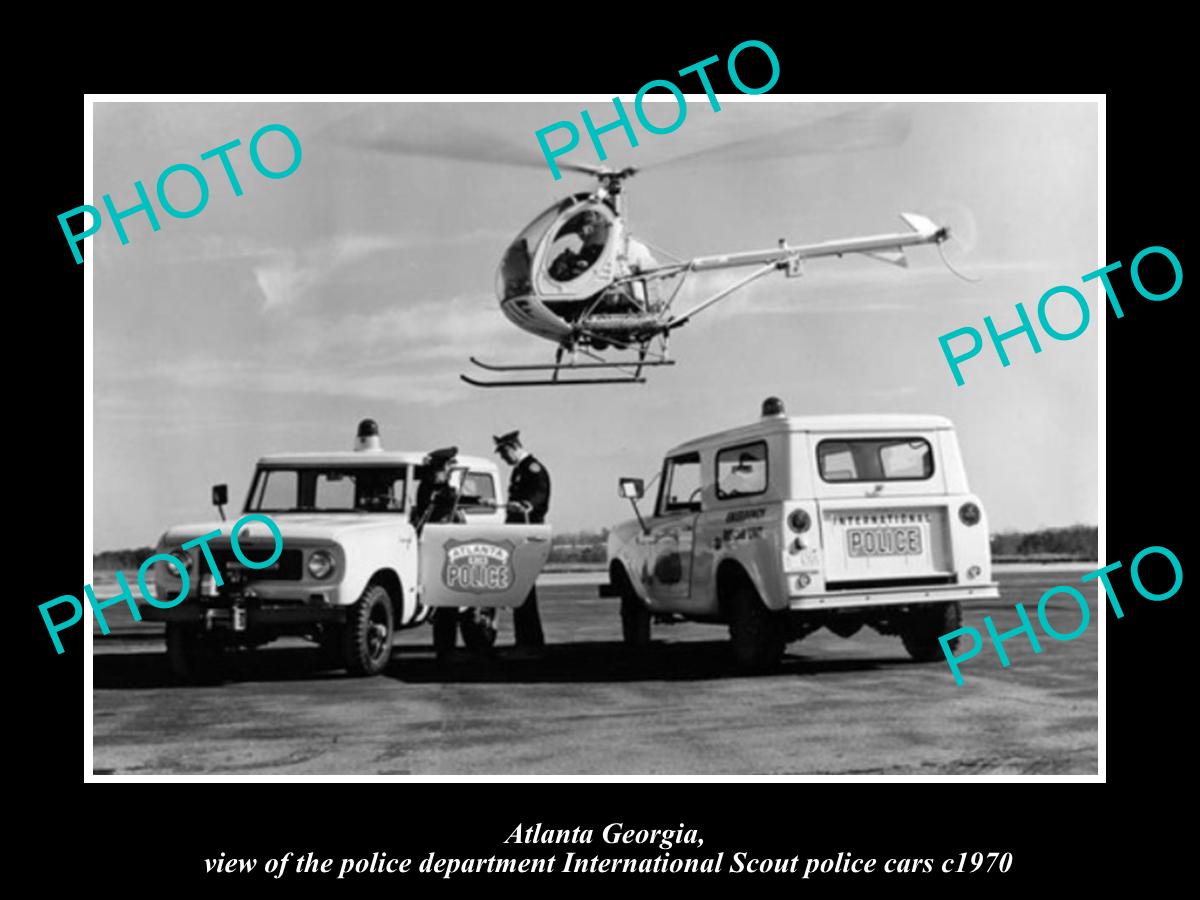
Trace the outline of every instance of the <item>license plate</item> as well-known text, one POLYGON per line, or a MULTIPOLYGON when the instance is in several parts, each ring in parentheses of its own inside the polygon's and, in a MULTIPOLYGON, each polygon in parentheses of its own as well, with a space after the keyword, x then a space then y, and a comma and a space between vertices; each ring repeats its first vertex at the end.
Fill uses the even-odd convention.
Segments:
POLYGON ((852 528, 847 530, 847 543, 849 555, 853 557, 920 555, 923 551, 921 529, 917 527, 878 527, 876 528, 852 528))

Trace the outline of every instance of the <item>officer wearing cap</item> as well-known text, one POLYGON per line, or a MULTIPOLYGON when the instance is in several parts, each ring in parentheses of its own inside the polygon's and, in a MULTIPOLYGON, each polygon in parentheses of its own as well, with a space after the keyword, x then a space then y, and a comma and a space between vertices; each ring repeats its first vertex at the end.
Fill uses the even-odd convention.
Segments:
MULTIPOLYGON (((544 523, 549 506, 550 492, 550 479, 545 467, 522 446, 517 430, 498 436, 493 436, 496 452, 513 468, 509 484, 506 523, 544 523)), ((537 606, 536 589, 535 585, 530 591, 524 603, 513 610, 515 642, 518 647, 534 650, 542 648, 545 642, 537 606)))
POLYGON ((423 459, 424 473, 419 484, 411 520, 419 535, 423 526, 428 523, 441 523, 454 521, 458 499, 457 493, 448 480, 451 467, 457 455, 457 447, 449 447, 432 451, 423 459))
MULTIPOLYGON (((419 536, 425 525, 459 521, 465 518, 457 511, 458 493, 449 482, 449 474, 457 453, 456 446, 435 450, 426 455, 422 463, 424 468, 411 516, 412 523, 419 536)), ((434 649, 439 660, 443 660, 454 651, 461 610, 455 607, 438 607, 433 614, 434 649)))

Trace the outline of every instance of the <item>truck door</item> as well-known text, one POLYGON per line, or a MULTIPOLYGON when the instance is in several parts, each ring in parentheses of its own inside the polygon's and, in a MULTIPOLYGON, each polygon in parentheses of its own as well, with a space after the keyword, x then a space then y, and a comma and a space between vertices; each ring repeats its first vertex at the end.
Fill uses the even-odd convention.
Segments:
POLYGON ((657 600, 669 602, 686 599, 690 596, 696 519, 700 510, 701 467, 699 453, 692 453, 666 459, 655 516, 650 525, 650 534, 644 537, 648 543, 647 563, 650 595, 657 600))
POLYGON ((826 582, 829 589, 852 588, 863 582, 881 583, 945 579, 953 570, 944 475, 935 451, 936 438, 929 433, 861 434, 816 436, 814 478, 821 529, 826 582))
POLYGON ((466 524, 431 524, 425 526, 419 540, 419 567, 420 599, 423 604, 434 607, 517 607, 523 602, 545 564, 550 551, 551 526, 544 524, 538 525, 473 522, 466 524))

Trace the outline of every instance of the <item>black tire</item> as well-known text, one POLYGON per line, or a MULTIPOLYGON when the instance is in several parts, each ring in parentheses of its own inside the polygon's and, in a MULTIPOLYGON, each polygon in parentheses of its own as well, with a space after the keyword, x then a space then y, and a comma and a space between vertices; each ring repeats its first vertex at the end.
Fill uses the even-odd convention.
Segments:
POLYGON ((493 648, 497 639, 496 608, 470 608, 461 612, 459 616, 459 626, 465 647, 469 650, 475 652, 485 652, 493 648))
POLYGON ((730 626, 731 645, 735 662, 739 667, 751 671, 760 671, 772 668, 780 661, 786 644, 783 620, 779 613, 769 610, 763 603, 753 585, 744 577, 740 577, 733 585, 729 599, 731 615, 730 626))
POLYGON ((627 648, 634 650, 643 650, 651 645, 651 615, 647 606, 635 593, 623 576, 619 585, 621 598, 620 613, 623 639, 627 648))
POLYGON ((342 647, 344 664, 349 673, 356 676, 376 675, 383 671, 391 657, 393 629, 392 598, 382 585, 372 584, 367 586, 360 598, 348 611, 347 618, 343 631, 342 647))
POLYGON ((201 683, 215 680, 221 675, 224 648, 219 638, 206 632, 200 626, 181 623, 168 623, 166 629, 166 641, 168 661, 173 674, 182 681, 201 683))
MULTIPOLYGON (((945 658, 939 639, 942 635, 960 628, 962 619, 960 603, 956 602, 928 604, 917 607, 907 614, 900 630, 900 635, 906 649, 915 660, 928 662, 941 660, 945 658)), ((959 640, 957 636, 949 641, 948 646, 951 651, 956 650, 959 640)))

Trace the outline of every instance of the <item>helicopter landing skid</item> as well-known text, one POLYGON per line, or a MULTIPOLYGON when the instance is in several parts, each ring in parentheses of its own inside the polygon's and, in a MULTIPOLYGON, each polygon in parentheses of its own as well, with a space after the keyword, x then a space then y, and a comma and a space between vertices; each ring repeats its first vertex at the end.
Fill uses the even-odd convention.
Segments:
POLYGON ((624 362, 591 362, 560 364, 529 364, 511 365, 489 364, 472 357, 470 361, 475 365, 488 371, 497 372, 551 372, 550 378, 534 379, 484 381, 460 374, 463 381, 474 386, 486 388, 602 384, 645 383, 646 378, 640 374, 643 367, 673 365, 675 360, 648 360, 624 362), (581 369, 615 369, 624 370, 626 374, 616 377, 562 378, 561 373, 581 369))

